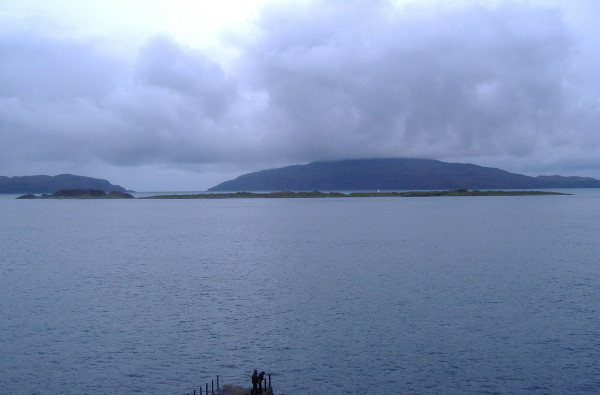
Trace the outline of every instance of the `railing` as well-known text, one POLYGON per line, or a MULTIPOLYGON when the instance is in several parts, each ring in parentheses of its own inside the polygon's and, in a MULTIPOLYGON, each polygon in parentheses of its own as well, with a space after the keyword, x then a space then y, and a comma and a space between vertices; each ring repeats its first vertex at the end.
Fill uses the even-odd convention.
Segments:
MULTIPOLYGON (((251 391, 246 394, 248 395, 255 395, 253 394, 259 395, 264 394, 262 395, 272 394, 271 381, 271 374, 268 374, 268 380, 267 377, 263 378, 263 387, 261 392, 258 391, 254 392, 254 390, 248 390, 251 391)), ((206 382, 204 388, 201 385, 198 393, 196 389, 193 390, 193 395, 215 395, 215 380, 211 379, 210 386, 210 393, 209 390, 209 384, 210 383, 206 382)), ((216 392, 220 391, 219 374, 216 377, 216 392)), ((189 392, 187 395, 191 395, 189 392)))

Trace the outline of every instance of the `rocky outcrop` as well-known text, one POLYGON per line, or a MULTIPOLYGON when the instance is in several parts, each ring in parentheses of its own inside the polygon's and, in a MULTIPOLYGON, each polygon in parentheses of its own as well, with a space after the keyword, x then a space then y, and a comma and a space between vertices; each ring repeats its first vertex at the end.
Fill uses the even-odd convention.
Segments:
POLYGON ((44 194, 37 196, 32 194, 28 194, 17 197, 17 199, 132 199, 135 197, 129 193, 118 191, 111 191, 109 194, 101 190, 89 189, 70 189, 68 190, 59 190, 50 195, 44 194))

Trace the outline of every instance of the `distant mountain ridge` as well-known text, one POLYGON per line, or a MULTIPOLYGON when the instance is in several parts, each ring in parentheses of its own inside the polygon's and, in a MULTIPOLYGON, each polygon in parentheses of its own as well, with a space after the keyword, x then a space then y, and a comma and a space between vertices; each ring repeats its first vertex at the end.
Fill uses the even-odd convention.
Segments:
POLYGON ((14 177, 10 177, 0 176, 0 193, 9 194, 46 193, 53 193, 60 190, 79 189, 91 189, 100 190, 109 193, 113 191, 126 192, 125 188, 118 185, 114 185, 106 180, 89 177, 65 174, 55 176, 41 175, 14 177))
POLYGON ((314 162, 303 165, 295 165, 246 174, 212 187, 208 191, 358 191, 366 190, 441 190, 465 188, 472 189, 525 189, 544 188, 548 189, 567 188, 600 188, 600 180, 587 177, 541 176, 533 177, 508 172, 500 169, 461 163, 450 163, 428 159, 389 158, 391 159, 363 159, 326 162, 314 162))

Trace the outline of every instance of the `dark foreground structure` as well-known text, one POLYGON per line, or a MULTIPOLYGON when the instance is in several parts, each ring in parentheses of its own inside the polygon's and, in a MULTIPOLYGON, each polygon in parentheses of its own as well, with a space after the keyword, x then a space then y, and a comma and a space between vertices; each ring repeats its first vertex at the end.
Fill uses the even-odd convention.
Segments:
POLYGON ((262 391, 254 390, 249 387, 245 387, 227 384, 221 388, 219 382, 219 375, 216 376, 216 388, 215 385, 215 380, 211 380, 210 384, 207 382, 204 387, 200 386, 199 390, 194 389, 192 393, 188 393, 188 395, 264 395, 274 395, 271 385, 271 374, 268 374, 268 378, 263 379, 262 391))
MULTIPOLYGON (((226 385, 214 393, 216 395, 252 395, 252 388, 247 388, 231 385, 226 385)), ((273 395, 272 387, 268 387, 263 390, 261 395, 273 395)))

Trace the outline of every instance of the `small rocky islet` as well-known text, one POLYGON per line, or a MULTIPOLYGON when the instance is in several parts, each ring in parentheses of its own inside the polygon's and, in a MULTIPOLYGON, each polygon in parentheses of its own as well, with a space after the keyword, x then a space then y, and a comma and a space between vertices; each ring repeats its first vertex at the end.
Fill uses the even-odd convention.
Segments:
POLYGON ((129 193, 115 190, 108 193, 101 190, 91 189, 69 189, 65 190, 60 190, 50 194, 43 194, 38 196, 31 194, 21 195, 15 199, 134 199, 135 197, 129 193))

